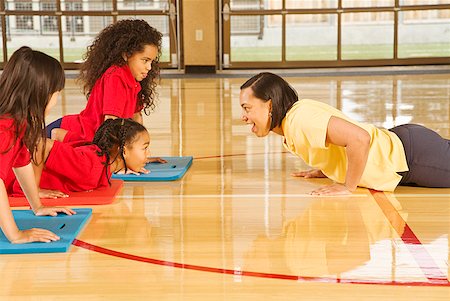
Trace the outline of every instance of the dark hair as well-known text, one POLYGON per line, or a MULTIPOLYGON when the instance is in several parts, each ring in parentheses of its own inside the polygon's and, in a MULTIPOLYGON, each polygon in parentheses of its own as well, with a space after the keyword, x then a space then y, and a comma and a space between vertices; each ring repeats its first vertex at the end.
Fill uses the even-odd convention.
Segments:
POLYGON ((142 107, 147 115, 154 109, 156 94, 155 90, 160 73, 159 64, 159 60, 161 53, 162 34, 154 28, 149 25, 145 20, 129 19, 117 21, 102 30, 88 48, 83 57, 85 60, 80 69, 80 73, 78 79, 83 85, 83 90, 88 98, 96 82, 103 74, 107 69, 113 65, 122 66, 126 64, 122 54, 130 56, 137 52, 143 51, 146 45, 152 45, 156 46, 158 50, 158 54, 156 58, 152 63, 148 76, 140 82, 141 90, 138 95, 138 107, 142 107))
MULTIPOLYGON (((147 130, 143 125, 131 119, 116 118, 118 119, 107 119, 102 123, 96 132, 92 143, 98 146, 100 150, 97 154, 100 156, 106 156, 105 166, 110 165, 110 159, 114 157, 113 161, 119 156, 123 160, 125 167, 125 172, 127 172, 127 165, 123 154, 124 152, 124 146, 132 144, 135 140, 137 135, 142 132, 146 132, 147 130)), ((107 169, 106 171, 107 177, 108 177, 107 169)))
POLYGON ((271 130, 276 127, 281 125, 282 121, 287 113, 294 103, 298 101, 298 96, 296 91, 281 77, 272 73, 264 72, 254 76, 245 82, 240 88, 241 90, 250 87, 252 89, 254 96, 266 102, 270 100, 272 101, 272 117, 270 129, 271 130))
MULTIPOLYGON (((20 133, 24 132, 23 142, 30 152, 33 162, 36 162, 35 154, 37 149, 39 140, 46 138, 45 127, 45 111, 52 94, 56 92, 60 91, 64 88, 65 80, 64 72, 60 64, 56 59, 41 52, 33 50, 29 47, 23 46, 14 52, 9 60, 6 64, 0 78, 0 114, 1 118, 12 118, 14 121, 14 140, 18 139, 20 133)), ((7 152, 13 144, 6 150, 7 152)), ((45 142, 42 147, 45 148, 45 142)))

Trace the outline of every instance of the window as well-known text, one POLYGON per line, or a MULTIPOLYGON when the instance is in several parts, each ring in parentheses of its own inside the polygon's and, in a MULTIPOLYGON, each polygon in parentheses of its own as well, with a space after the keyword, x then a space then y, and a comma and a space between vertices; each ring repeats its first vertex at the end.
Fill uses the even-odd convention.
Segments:
MULTIPOLYGON (((33 16, 26 16, 22 15, 20 16, 16 16, 16 29, 21 30, 32 30, 34 29, 33 16)), ((32 5, 31 1, 22 1, 24 2, 19 2, 15 3, 15 9, 18 10, 27 11, 31 11, 32 9, 32 5)))
MULTIPOLYGON (((66 19, 66 28, 67 32, 78 33, 83 33, 84 31, 84 23, 83 16, 68 16, 66 19)), ((65 2, 65 9, 68 11, 82 11, 83 9, 83 5, 81 1, 72 1, 68 2, 65 2)))
MULTIPOLYGON (((58 27, 57 18, 56 16, 41 16, 41 20, 42 32, 45 33, 54 33, 58 31, 58 27)), ((41 7, 42 11, 55 11, 56 9, 56 4, 53 2, 43 2, 42 4, 41 2, 41 7)))

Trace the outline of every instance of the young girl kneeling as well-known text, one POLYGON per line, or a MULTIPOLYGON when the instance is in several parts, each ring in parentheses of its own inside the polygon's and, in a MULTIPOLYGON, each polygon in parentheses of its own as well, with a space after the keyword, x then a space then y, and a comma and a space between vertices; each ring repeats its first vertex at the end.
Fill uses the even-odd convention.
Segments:
POLYGON ((0 199, 0 226, 7 239, 13 243, 25 243, 37 241, 44 242, 56 241, 60 238, 49 230, 35 228, 26 230, 19 230, 15 222, 9 205, 7 193, 5 187, 5 182, 9 173, 14 173, 28 200, 35 215, 48 215, 55 216, 59 212, 71 215, 76 212, 68 208, 48 207, 43 206, 38 195, 38 188, 36 184, 31 161, 38 162, 43 159, 36 154, 43 151, 39 146, 39 141, 45 140, 45 117, 50 109, 56 104, 57 98, 65 83, 64 71, 57 60, 39 51, 35 51, 28 47, 22 47, 15 51, 5 66, 0 78, 0 199))
POLYGON ((85 109, 78 114, 65 116, 50 124, 47 128, 47 137, 66 142, 81 141, 91 142, 96 131, 104 120, 112 118, 132 118, 142 124, 142 110, 147 114, 155 107, 156 84, 159 78, 159 59, 161 51, 162 34, 152 27, 144 20, 136 20, 128 19, 119 21, 103 29, 89 47, 85 56, 86 60, 81 67, 79 80, 83 85, 84 91, 88 99, 85 109))

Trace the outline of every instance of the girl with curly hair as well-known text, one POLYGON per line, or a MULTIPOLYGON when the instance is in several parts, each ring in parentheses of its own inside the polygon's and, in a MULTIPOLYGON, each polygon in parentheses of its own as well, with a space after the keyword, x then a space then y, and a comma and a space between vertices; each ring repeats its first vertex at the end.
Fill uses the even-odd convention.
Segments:
POLYGON ((86 108, 78 114, 65 116, 51 123, 47 128, 47 137, 63 142, 80 141, 92 141, 95 133, 104 120, 112 118, 130 118, 142 124, 142 110, 147 116, 155 106, 155 90, 160 71, 158 65, 161 52, 162 34, 152 27, 144 20, 127 19, 119 21, 103 29, 88 48, 80 72, 78 80, 83 84, 84 92, 88 99, 86 108))
MULTIPOLYGON (((65 143, 46 138, 46 145, 43 157, 45 162, 36 166, 36 180, 41 190, 45 190, 48 197, 59 197, 58 193, 62 192, 67 194, 71 192, 86 191, 105 188, 109 186, 112 173, 131 171, 133 173, 148 173, 145 167, 149 153, 150 136, 143 125, 130 119, 117 118, 104 121, 97 131, 91 143, 65 143), (56 193, 53 196, 50 192, 56 193)), ((13 174, 9 174, 7 182, 7 189, 10 194, 16 196, 24 196, 13 174)))
POLYGON ((35 51, 28 47, 22 47, 15 51, 5 66, 0 78, 0 214, 0 226, 1 230, 8 240, 13 243, 26 243, 35 241, 46 242, 59 240, 59 237, 50 231, 38 228, 19 230, 15 222, 9 205, 6 188, 6 181, 9 173, 16 179, 22 188, 35 215, 47 215, 56 216, 59 212, 71 215, 76 213, 69 208, 47 207, 43 206, 40 200, 31 161, 36 162, 43 160, 38 154, 43 151, 39 145, 39 141, 45 140, 45 117, 50 109, 55 105, 59 94, 64 86, 65 80, 64 71, 57 60, 39 51, 35 51))

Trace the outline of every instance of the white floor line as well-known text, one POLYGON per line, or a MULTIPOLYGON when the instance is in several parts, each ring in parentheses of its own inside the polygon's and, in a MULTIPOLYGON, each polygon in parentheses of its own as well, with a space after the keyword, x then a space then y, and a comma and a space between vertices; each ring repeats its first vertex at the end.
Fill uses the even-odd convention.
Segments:
POLYGON ((397 194, 393 194, 393 196, 398 197, 434 197, 438 198, 445 197, 450 199, 450 193, 444 194, 422 194, 418 193, 414 194, 404 194, 401 193, 397 194))
MULTIPOLYGON (((180 197, 185 198, 260 198, 267 197, 267 194, 207 194, 185 195, 145 195, 141 196, 131 195, 126 194, 124 195, 120 195, 116 198, 123 199, 132 199, 136 198, 153 199, 168 199, 180 197)), ((350 195, 330 196, 319 196, 307 194, 269 194, 268 197, 274 198, 278 198, 283 197, 287 198, 316 197, 330 197, 334 198, 339 197, 339 198, 358 197, 366 197, 371 195, 369 194, 354 194, 350 195)))

